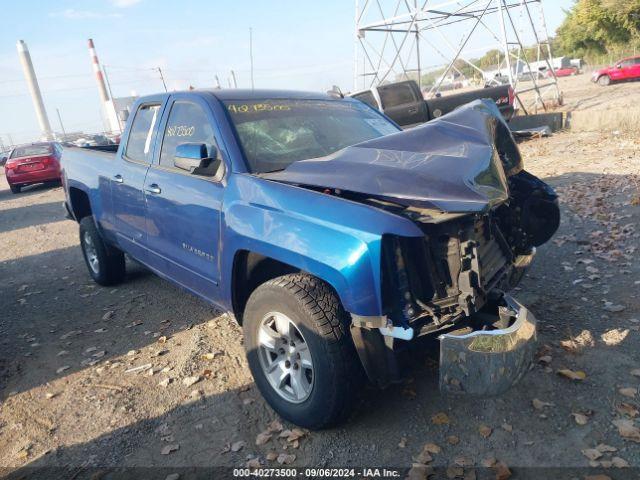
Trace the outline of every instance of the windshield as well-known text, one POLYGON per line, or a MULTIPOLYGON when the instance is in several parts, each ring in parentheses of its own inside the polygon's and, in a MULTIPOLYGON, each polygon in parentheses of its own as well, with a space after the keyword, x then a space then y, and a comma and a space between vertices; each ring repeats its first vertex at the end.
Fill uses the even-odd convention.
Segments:
POLYGON ((224 102, 235 127, 251 173, 266 173, 284 169, 292 163, 301 160, 325 156, 351 145, 399 131, 399 128, 372 109, 360 102, 321 100, 273 100, 266 99, 251 101, 228 101, 224 102))
POLYGON ((10 158, 15 158, 31 156, 48 155, 52 153, 52 149, 50 145, 33 145, 31 146, 19 147, 14 150, 10 158))

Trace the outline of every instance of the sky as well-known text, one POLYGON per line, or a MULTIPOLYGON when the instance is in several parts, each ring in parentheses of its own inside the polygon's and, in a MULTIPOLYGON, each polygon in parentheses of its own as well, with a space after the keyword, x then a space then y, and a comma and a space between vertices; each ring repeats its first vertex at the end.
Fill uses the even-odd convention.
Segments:
MULTIPOLYGON (((16 41, 25 40, 30 52, 50 122, 54 130, 60 131, 59 112, 66 131, 97 132, 103 130, 100 102, 87 48, 87 38, 93 38, 100 61, 105 67, 114 97, 155 93, 164 90, 157 68, 161 68, 169 90, 214 87, 217 74, 222 87, 228 87, 231 69, 235 71, 238 87, 250 87, 249 28, 253 35, 254 79, 256 88, 283 88, 303 90, 326 91, 336 84, 346 92, 353 87, 354 55, 354 0, 83 0, 21 1, 4 2, 0 38, 0 141, 5 144, 32 141, 39 137, 39 128, 16 50, 16 41)), ((559 25, 574 0, 542 0, 548 30, 551 34, 559 25)), ((433 39, 435 49, 446 49, 448 41, 456 44, 463 30, 456 26, 446 32, 445 37, 433 39)), ((423 64, 436 65, 442 61, 435 52, 431 53, 423 46, 422 55, 434 60, 423 64)), ((393 8, 398 0, 379 0, 383 8, 393 8)))

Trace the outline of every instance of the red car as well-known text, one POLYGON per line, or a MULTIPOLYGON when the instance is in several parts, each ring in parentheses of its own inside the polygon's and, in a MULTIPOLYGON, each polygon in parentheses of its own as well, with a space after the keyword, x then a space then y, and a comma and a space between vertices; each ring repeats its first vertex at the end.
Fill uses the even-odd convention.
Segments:
POLYGON ((62 147, 58 144, 54 142, 46 142, 17 147, 10 153, 5 165, 5 174, 11 190, 14 193, 19 193, 22 187, 33 184, 49 182, 60 182, 60 160, 62 151, 62 147))
POLYGON ((603 86, 607 86, 614 81, 622 81, 627 80, 640 79, 640 56, 637 56, 624 59, 617 62, 614 66, 594 71, 591 80, 603 86))
MULTIPOLYGON (((555 70, 555 76, 558 77, 563 77, 576 75, 580 73, 579 67, 571 66, 570 67, 560 68, 555 70)), ((551 77, 553 76, 551 71, 549 70, 546 75, 547 77, 551 77)))

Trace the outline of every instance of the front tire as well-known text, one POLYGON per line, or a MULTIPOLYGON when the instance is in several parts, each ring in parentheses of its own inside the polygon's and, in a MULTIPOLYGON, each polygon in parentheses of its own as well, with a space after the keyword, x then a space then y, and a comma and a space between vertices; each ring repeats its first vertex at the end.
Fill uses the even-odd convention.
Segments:
POLYGON ((604 75, 598 78, 598 84, 601 86, 606 86, 610 85, 611 81, 610 77, 606 75, 604 75))
POLYGON ((336 294, 327 284, 316 278, 305 274, 291 274, 275 278, 259 286, 251 295, 247 303, 243 317, 243 329, 248 362, 257 386, 268 403, 283 418, 305 428, 320 429, 336 425, 346 420, 356 403, 363 375, 347 326, 347 314, 342 307, 336 294))
POLYGON ((17 194, 21 192, 21 186, 17 185, 9 185, 10 187, 10 189, 13 194, 17 194))
POLYGON ((107 286, 113 285, 121 282, 125 276, 125 260, 123 252, 105 243, 102 238, 96 226, 92 216, 83 217, 80 223, 80 242, 84 259, 90 274, 94 281, 100 285, 107 286))

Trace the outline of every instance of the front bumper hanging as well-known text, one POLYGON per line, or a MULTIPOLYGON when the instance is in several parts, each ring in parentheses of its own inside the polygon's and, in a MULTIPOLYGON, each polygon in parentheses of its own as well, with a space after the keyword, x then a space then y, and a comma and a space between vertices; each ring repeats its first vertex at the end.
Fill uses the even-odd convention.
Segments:
POLYGON ((501 318, 509 323, 507 327, 491 330, 480 330, 460 335, 448 333, 440 336, 440 390, 447 393, 463 393, 481 396, 491 396, 503 393, 520 380, 530 367, 535 352, 536 334, 536 320, 532 313, 510 296, 505 294, 498 309, 499 313, 495 320, 501 318))

